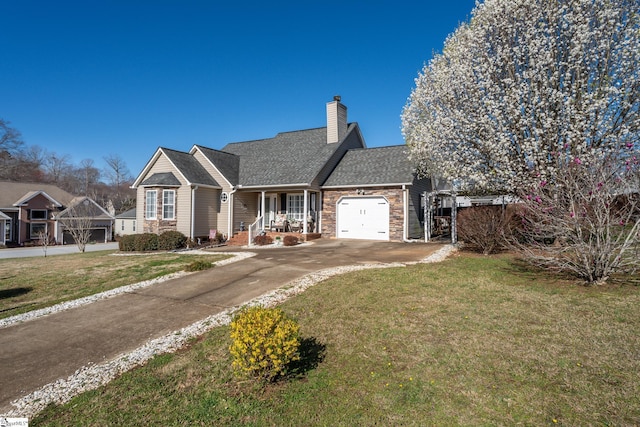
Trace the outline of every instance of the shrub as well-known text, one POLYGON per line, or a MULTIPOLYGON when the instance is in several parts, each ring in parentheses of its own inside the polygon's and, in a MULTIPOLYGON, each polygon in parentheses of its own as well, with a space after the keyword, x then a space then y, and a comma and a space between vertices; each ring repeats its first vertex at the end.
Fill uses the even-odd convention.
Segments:
POLYGON ((172 250, 184 248, 186 244, 187 237, 179 231, 172 230, 170 231, 166 231, 158 236, 158 250, 172 250))
POLYGON ((215 238, 213 242, 211 243, 216 244, 220 244, 224 242, 225 241, 223 233, 217 232, 215 236, 215 238))
POLYGON ((254 237, 253 242, 255 245, 262 246, 266 245, 271 244, 273 243, 273 239, 268 235, 258 235, 254 237))
POLYGON ((136 235, 125 235, 120 237, 118 244, 119 244, 119 250, 122 251, 136 251, 135 247, 136 235))
POLYGON ((135 234, 135 241, 134 245, 136 251, 153 251, 158 249, 158 235, 151 233, 145 233, 141 234, 135 234))
POLYGON ((244 309, 233 318, 230 326, 232 343, 229 349, 233 359, 233 367, 238 375, 248 375, 264 381, 274 381, 280 376, 285 375, 291 362, 299 360, 299 326, 297 322, 287 317, 281 309, 277 308, 252 307, 244 309))
POLYGON ((299 242, 299 238, 296 236, 290 235, 286 235, 283 240, 283 245, 286 246, 294 246, 298 244, 299 242))
POLYGON ((200 271, 212 268, 213 266, 212 262, 201 260, 197 260, 192 262, 185 267, 185 271, 189 272, 200 271))
POLYGON ((477 206, 460 210, 457 217, 458 233, 459 239, 465 242, 471 249, 479 251, 486 255, 498 252, 504 249, 506 244, 505 233, 509 232, 513 226, 515 217, 512 209, 503 210, 501 206, 477 206))

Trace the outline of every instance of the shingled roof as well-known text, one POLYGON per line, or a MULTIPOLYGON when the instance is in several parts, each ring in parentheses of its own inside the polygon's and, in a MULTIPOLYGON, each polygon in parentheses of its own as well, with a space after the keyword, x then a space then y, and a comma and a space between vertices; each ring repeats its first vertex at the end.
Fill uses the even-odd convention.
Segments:
POLYGON ((171 172, 166 172, 162 173, 155 173, 141 183, 142 186, 180 186, 181 184, 177 177, 171 172))
MULTIPOLYGON (((340 145, 339 143, 327 144, 327 129, 324 127, 313 129, 279 133, 273 138, 245 142, 231 143, 222 148, 222 151, 239 156, 239 184, 243 186, 296 185, 311 184, 331 156, 340 145)), ((350 124, 347 133, 356 125, 350 124)))
POLYGON ((220 187, 220 186, 199 162, 190 154, 166 148, 161 148, 161 149, 173 164, 189 183, 193 185, 203 185, 216 187, 220 187))
POLYGON ((366 186, 392 184, 411 184, 414 179, 414 168, 409 160, 406 145, 349 150, 323 185, 323 187, 366 186))
POLYGON ((233 186, 239 184, 240 158, 234 154, 197 145, 195 147, 200 150, 203 154, 220 172, 229 182, 233 186))
POLYGON ((16 203, 22 200, 31 198, 28 196, 34 196, 39 192, 43 192, 61 204, 67 206, 75 196, 52 184, 15 182, 11 181, 0 181, 0 208, 13 208, 16 203))

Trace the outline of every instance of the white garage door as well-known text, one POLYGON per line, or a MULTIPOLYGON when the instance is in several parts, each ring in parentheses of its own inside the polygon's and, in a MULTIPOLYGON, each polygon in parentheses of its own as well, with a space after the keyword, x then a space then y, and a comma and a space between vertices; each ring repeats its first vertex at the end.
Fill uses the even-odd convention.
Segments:
POLYGON ((338 202, 337 211, 337 238, 343 238, 363 239, 376 240, 389 240, 389 203, 384 197, 354 197, 352 198, 343 198, 338 202))

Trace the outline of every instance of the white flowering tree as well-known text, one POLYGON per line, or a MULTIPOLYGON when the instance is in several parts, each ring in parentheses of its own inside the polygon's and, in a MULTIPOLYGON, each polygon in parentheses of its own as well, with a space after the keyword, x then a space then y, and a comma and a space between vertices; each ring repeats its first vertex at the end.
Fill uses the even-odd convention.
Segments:
POLYGON ((558 170, 576 158, 586 164, 613 150, 638 148, 639 132, 640 60, 640 0, 487 0, 476 5, 469 23, 462 24, 446 41, 442 54, 436 55, 422 70, 402 115, 402 128, 413 159, 422 172, 458 182, 466 189, 485 189, 515 192, 534 178, 551 182, 558 170))
POLYGON ((518 245, 531 261, 572 273, 591 283, 604 281, 612 273, 638 264, 628 252, 637 250, 640 211, 636 199, 622 196, 640 191, 636 180, 640 140, 640 0, 487 0, 476 5, 469 23, 462 24, 446 41, 443 52, 435 56, 422 70, 402 114, 403 132, 412 158, 421 172, 457 183, 466 191, 501 191, 520 196, 525 205, 526 225, 518 245))

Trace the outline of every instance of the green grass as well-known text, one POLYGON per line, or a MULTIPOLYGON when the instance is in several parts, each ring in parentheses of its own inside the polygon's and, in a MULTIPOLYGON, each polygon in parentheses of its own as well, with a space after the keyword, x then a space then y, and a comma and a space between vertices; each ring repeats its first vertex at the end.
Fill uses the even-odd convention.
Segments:
POLYGON ((0 319, 94 294, 115 288, 155 278, 182 270, 196 259, 205 262, 215 262, 228 256, 219 254, 205 255, 195 255, 187 253, 163 253, 114 256, 114 251, 100 251, 50 257, 41 257, 0 260, 0 319))
POLYGON ((160 356, 103 387, 76 397, 67 405, 49 407, 29 425, 189 425, 306 426, 435 425, 640 425, 640 319, 636 312, 640 302, 639 287, 623 284, 589 288, 537 271, 530 271, 507 256, 485 257, 464 254, 439 264, 357 272, 326 281, 281 305, 286 313, 300 322, 304 345, 303 359, 292 378, 264 387, 234 377, 230 364, 228 327, 216 328, 181 352, 160 356))

